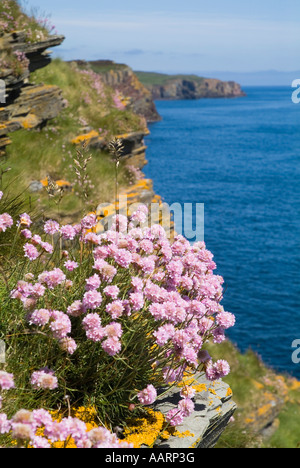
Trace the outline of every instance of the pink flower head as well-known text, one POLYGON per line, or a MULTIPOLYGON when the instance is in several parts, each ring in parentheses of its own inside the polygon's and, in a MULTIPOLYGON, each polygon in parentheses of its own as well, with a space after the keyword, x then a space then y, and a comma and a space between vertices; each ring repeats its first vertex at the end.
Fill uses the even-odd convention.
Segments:
POLYGON ((68 354, 72 355, 75 351, 77 349, 77 345, 74 339, 69 337, 63 337, 59 342, 60 348, 68 353, 68 354))
POLYGON ((102 347, 103 349, 108 355, 113 356, 121 351, 121 342, 115 337, 111 337, 113 338, 108 338, 103 341, 102 343, 102 347))
POLYGON ((113 223, 111 229, 112 230, 122 233, 126 232, 127 230, 128 225, 128 221, 127 217, 119 214, 112 217, 113 223))
POLYGON ((0 415, 0 434, 5 434, 10 432, 11 428, 11 422, 7 419, 7 415, 3 413, 1 414, 0 415))
POLYGON ((24 213, 20 215, 20 219, 19 224, 20 226, 29 227, 32 223, 30 216, 26 213, 24 213))
POLYGON ((46 368, 39 371, 34 371, 31 377, 31 385, 32 385, 34 389, 48 389, 53 390, 57 388, 58 387, 58 383, 57 379, 54 374, 54 372, 46 368))
POLYGON ((114 254, 114 258, 115 260, 118 264, 119 265, 124 268, 128 268, 132 261, 132 255, 128 250, 124 249, 118 249, 114 254))
POLYGON ((12 388, 14 388, 14 379, 13 374, 10 374, 4 371, 0 371, 0 388, 3 390, 8 390, 12 388))
POLYGON ((117 299, 118 296, 120 291, 118 287, 119 286, 114 285, 112 286, 108 286, 104 289, 104 293, 109 297, 113 299, 117 299))
POLYGON ((150 405, 154 403, 157 397, 157 393, 155 387, 151 384, 149 384, 145 389, 138 393, 138 399, 141 404, 146 405, 150 405))
POLYGON ((226 376, 230 373, 230 367, 227 361, 223 360, 219 360, 214 364, 210 361, 206 367, 206 375, 207 379, 213 381, 222 378, 226 376))
POLYGON ((235 315, 229 312, 219 312, 221 313, 217 314, 216 319, 217 322, 222 328, 227 329, 234 326, 235 322, 235 315))
POLYGON ((75 317, 81 316, 84 312, 84 309, 80 300, 78 300, 74 302, 67 308, 67 311, 68 315, 75 317))
POLYGON ((46 234, 53 235, 59 232, 60 231, 60 227, 58 223, 56 221, 52 220, 48 220, 44 225, 44 231, 46 234))
POLYGON ((122 316, 124 309, 123 302, 119 300, 115 300, 115 301, 111 303, 106 306, 106 311, 110 314, 113 319, 116 319, 122 316))
POLYGON ((98 270, 100 275, 103 280, 109 283, 112 281, 115 276, 117 272, 116 268, 111 265, 104 260, 102 259, 96 259, 94 265, 94 269, 98 270))
POLYGON ((88 291, 84 294, 82 302, 84 308, 87 309, 96 309, 101 306, 102 301, 102 297, 101 293, 95 290, 92 290, 88 291))
POLYGON ((90 244, 99 245, 100 243, 100 239, 99 235, 96 234, 92 232, 88 232, 84 237, 84 242, 87 243, 89 242, 90 244))
POLYGON ((100 277, 96 274, 94 274, 94 275, 86 279, 86 285, 85 289, 88 291, 95 290, 99 288, 101 284, 101 282, 100 277))
POLYGON ((141 310, 144 306, 144 297, 142 293, 131 293, 129 297, 132 310, 137 311, 141 310))
POLYGON ((46 325, 49 321, 51 316, 51 312, 49 310, 45 309, 37 309, 39 310, 35 310, 31 315, 29 319, 29 323, 32 325, 33 324, 41 327, 46 325))
POLYGON ((97 219, 95 214, 91 214, 84 217, 81 222, 81 226, 85 229, 91 229, 96 226, 97 222, 97 219))
POLYGON ((180 401, 178 405, 178 409, 182 412, 184 417, 188 417, 189 416, 193 413, 195 406, 193 402, 190 398, 184 398, 184 399, 180 401))
POLYGON ((116 322, 112 322, 104 328, 105 333, 108 338, 119 338, 121 337, 123 332, 122 329, 121 324, 116 322))
POLYGON ((26 243, 23 248, 24 252, 25 252, 24 255, 26 257, 31 261, 33 261, 37 259, 39 255, 39 253, 35 246, 31 244, 27 243, 26 243))
POLYGON ((29 229, 25 229, 21 231, 20 234, 26 239, 31 239, 32 235, 31 231, 29 229))
POLYGON ((46 284, 49 289, 53 289, 57 286, 63 283, 66 279, 66 277, 64 273, 58 268, 53 269, 55 270, 50 271, 46 271, 39 275, 38 279, 40 283, 46 284))
POLYGON ((60 231, 63 238, 63 239, 68 240, 72 240, 75 238, 76 234, 76 232, 73 226, 69 225, 66 225, 61 227, 60 231))
POLYGON ((174 408, 170 410, 169 410, 167 414, 166 415, 166 420, 171 426, 175 427, 181 425, 184 419, 184 415, 178 408, 174 408))
POLYGON ((9 214, 5 213, 1 215, 0 216, 0 233, 6 231, 6 229, 12 227, 13 223, 13 219, 12 218, 9 214))
POLYGON ((77 267, 78 269, 78 263, 74 261, 69 260, 65 262, 64 265, 67 270, 71 272, 75 270, 77 267))
POLYGON ((67 336, 71 331, 71 323, 69 317, 65 313, 58 311, 51 311, 50 326, 51 331, 53 332, 53 336, 58 339, 61 339, 67 336))
POLYGON ((41 242, 40 245, 46 252, 52 254, 54 249, 54 247, 50 244, 47 242, 41 242))

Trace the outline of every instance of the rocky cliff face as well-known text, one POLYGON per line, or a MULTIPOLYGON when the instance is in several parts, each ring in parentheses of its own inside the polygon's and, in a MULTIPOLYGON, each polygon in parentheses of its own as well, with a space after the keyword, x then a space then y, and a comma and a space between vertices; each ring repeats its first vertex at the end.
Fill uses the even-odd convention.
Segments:
POLYGON ((42 84, 30 84, 28 79, 31 72, 47 65, 51 60, 50 55, 47 49, 61 44, 64 40, 64 36, 51 36, 46 40, 35 43, 29 43, 25 41, 25 35, 22 31, 9 34, 0 34, 0 58, 1 62, 0 73, 0 78, 5 84, 5 101, 0 109, 0 156, 4 154, 5 148, 10 142, 8 134, 22 128, 30 129, 42 125, 48 120, 57 116, 64 106, 64 102, 61 90, 55 86, 46 86, 42 84))
POLYGON ((94 61, 88 62, 94 71, 101 74, 104 83, 113 88, 122 94, 124 98, 129 100, 129 106, 135 113, 144 117, 147 122, 155 122, 160 120, 161 118, 157 111, 150 91, 143 85, 129 66, 121 64, 117 64, 112 61, 104 61, 100 60, 98 61, 94 61))
POLYGON ((213 98, 229 98, 245 96, 245 94, 238 83, 232 81, 226 82, 216 79, 205 78, 193 79, 188 77, 184 78, 172 78, 171 76, 161 84, 147 84, 146 87, 151 93, 153 100, 178 99, 190 99, 213 98))

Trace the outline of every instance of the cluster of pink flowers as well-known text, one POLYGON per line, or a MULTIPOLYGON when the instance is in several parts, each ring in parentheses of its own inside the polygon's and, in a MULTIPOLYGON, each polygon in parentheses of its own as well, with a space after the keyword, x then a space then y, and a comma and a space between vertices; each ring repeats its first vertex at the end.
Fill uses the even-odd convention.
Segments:
MULTIPOLYGON (((43 327, 43 333, 50 333, 64 351, 71 355, 79 348, 82 335, 77 336, 72 324, 83 327, 86 339, 100 344, 104 352, 113 358, 123 350, 124 323, 140 317, 152 324, 151 342, 158 350, 162 375, 166 384, 180 381, 188 368, 198 371, 203 370, 210 381, 225 377, 230 371, 229 364, 222 359, 214 363, 212 358, 202 347, 209 339, 217 344, 225 340, 225 331, 236 323, 234 315, 225 311, 220 303, 223 296, 223 278, 213 273, 216 268, 212 253, 207 250, 204 242, 198 242, 192 245, 181 235, 176 236, 173 242, 169 241, 165 231, 160 225, 144 226, 147 216, 147 208, 141 205, 130 219, 121 215, 115 216, 111 228, 100 236, 91 231, 97 224, 96 216, 92 214, 85 216, 80 223, 74 226, 60 226, 56 221, 48 220, 44 226, 44 234, 51 236, 60 236, 62 240, 72 243, 79 239, 82 247, 89 243, 86 254, 91 256, 89 277, 79 279, 82 286, 73 288, 73 302, 60 310, 53 310, 44 307, 46 297, 49 301, 56 293, 56 288, 72 288, 73 283, 70 279, 79 266, 79 254, 75 260, 70 260, 68 251, 64 251, 63 256, 68 258, 64 263, 65 272, 59 268, 39 273, 36 283, 32 274, 27 275, 27 281, 19 281, 11 294, 12 298, 20 300, 29 311, 28 322, 32 327, 43 327)), ((24 245, 25 256, 34 261, 39 255, 38 248, 46 243, 28 230, 32 222, 25 212, 20 218, 18 226, 23 229, 23 235, 28 242, 24 245)), ((177 423, 193 411, 193 392, 187 390, 178 406, 167 416, 171 425, 177 423)), ((35 387, 45 388, 44 377, 48 382, 48 388, 57 384, 54 375, 37 370, 32 381, 35 387)), ((136 395, 141 404, 152 404, 157 396, 154 386, 149 385, 136 395)))
POLYGON ((115 448, 119 449, 126 448, 134 448, 132 444, 119 440, 117 436, 104 427, 97 427, 90 430, 84 422, 76 418, 70 416, 59 421, 53 420, 51 415, 48 411, 41 409, 31 411, 20 409, 10 420, 5 413, 0 413, 0 434, 10 434, 12 439, 17 440, 19 447, 25 447, 29 446, 34 448, 49 449, 53 443, 61 441, 66 441, 72 438, 78 448, 115 448), (43 436, 37 434, 39 428, 43 429, 43 436))

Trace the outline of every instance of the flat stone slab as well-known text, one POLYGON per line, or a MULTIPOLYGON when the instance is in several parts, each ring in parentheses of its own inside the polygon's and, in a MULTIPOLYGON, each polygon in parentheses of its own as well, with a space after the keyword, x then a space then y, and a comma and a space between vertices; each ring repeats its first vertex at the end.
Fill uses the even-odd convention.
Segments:
MULTIPOLYGON (((196 389, 196 394, 193 400, 195 404, 195 410, 192 415, 186 418, 181 425, 177 426, 176 430, 181 433, 188 433, 182 437, 172 436, 166 441, 163 441, 156 446, 158 448, 180 449, 193 448, 211 448, 215 445, 222 433, 226 428, 230 419, 236 410, 236 405, 232 399, 232 392, 229 386, 221 380, 213 382, 209 381, 203 376, 199 376, 191 386, 196 389)), ((181 398, 180 394, 181 388, 175 387, 170 389, 170 392, 157 400, 153 406, 153 409, 166 415, 168 411, 176 407, 181 398)))

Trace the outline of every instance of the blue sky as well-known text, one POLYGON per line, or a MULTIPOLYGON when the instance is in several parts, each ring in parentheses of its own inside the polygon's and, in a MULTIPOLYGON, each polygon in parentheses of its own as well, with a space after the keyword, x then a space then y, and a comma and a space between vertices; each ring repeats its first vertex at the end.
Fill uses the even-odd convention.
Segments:
POLYGON ((53 53, 67 60, 80 58, 85 60, 108 59, 128 64, 135 70, 156 71, 170 73, 189 73, 206 74, 215 73, 231 75, 257 72, 275 70, 281 72, 289 72, 293 77, 293 72, 300 69, 300 0, 205 0, 153 0, 149 2, 133 0, 80 0, 26 0, 27 9, 38 7, 39 12, 48 14, 59 33, 66 35, 66 41, 53 53))

